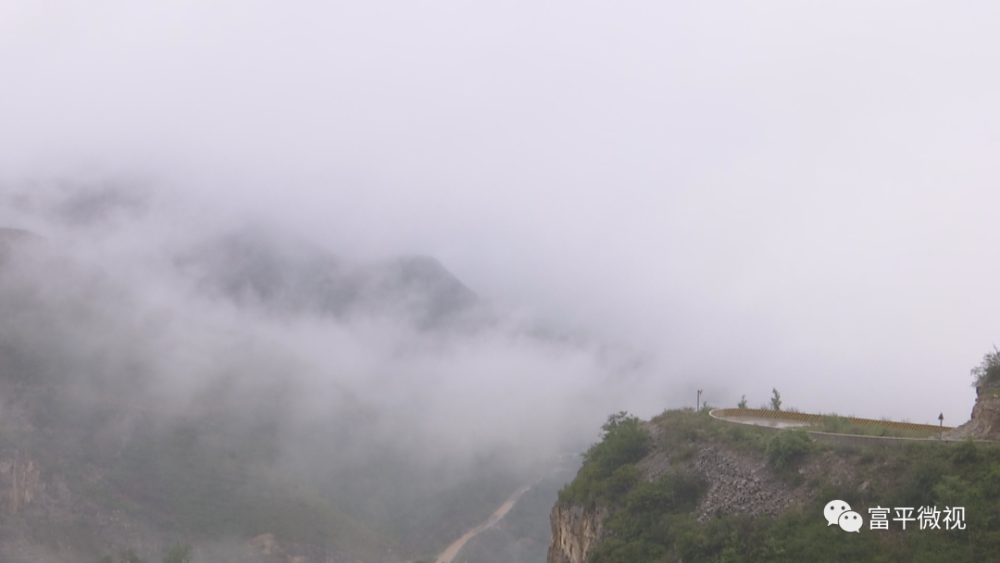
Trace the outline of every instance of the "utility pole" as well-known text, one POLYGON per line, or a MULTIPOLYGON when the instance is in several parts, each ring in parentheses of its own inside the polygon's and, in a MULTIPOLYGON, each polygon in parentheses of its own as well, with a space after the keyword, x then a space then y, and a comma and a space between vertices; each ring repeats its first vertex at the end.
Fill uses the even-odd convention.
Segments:
POLYGON ((702 388, 697 390, 697 391, 696 412, 700 410, 701 406, 701 403, 700 398, 703 392, 702 388))

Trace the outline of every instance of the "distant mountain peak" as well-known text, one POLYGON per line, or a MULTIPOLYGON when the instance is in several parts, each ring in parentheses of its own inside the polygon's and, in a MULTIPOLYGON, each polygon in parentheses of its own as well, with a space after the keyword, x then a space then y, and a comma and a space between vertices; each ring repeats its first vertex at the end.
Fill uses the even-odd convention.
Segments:
POLYGON ((478 303, 478 297, 436 259, 428 256, 405 256, 369 265, 351 264, 323 250, 250 232, 228 235, 186 254, 178 263, 185 270, 192 273, 206 291, 246 304, 255 304, 277 312, 331 315, 339 319, 377 314, 408 318, 418 328, 442 327, 456 320, 478 303))

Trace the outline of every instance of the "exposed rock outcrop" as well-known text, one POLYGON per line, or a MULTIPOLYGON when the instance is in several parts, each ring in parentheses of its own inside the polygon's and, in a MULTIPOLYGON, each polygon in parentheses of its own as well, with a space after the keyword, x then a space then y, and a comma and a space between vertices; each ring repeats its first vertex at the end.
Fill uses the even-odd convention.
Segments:
POLYGON ((13 452, 7 455, 0 456, 0 483, 2 487, 0 494, 3 501, 3 511, 9 514, 16 514, 31 504, 44 489, 44 485, 41 480, 41 469, 34 460, 20 452, 13 452))
POLYGON ((584 563, 592 547, 603 539, 603 521, 609 513, 605 507, 588 508, 578 504, 557 504, 553 509, 550 517, 552 529, 552 542, 549 549, 547 559, 548 563, 584 563))
POLYGON ((974 439, 1000 441, 1000 386, 981 386, 977 388, 977 398, 972 411, 970 420, 964 424, 942 434, 943 439, 962 440, 970 437, 974 439))

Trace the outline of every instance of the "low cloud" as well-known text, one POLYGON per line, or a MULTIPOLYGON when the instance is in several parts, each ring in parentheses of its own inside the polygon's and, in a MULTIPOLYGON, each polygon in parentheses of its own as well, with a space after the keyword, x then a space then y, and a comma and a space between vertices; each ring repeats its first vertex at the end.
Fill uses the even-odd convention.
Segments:
POLYGON ((522 453, 525 461, 586 444, 608 413, 628 407, 624 398, 646 377, 649 367, 637 352, 600 342, 585 334, 554 330, 482 300, 432 258, 406 257, 383 262, 356 263, 260 227, 219 233, 210 226, 179 238, 156 235, 171 218, 132 213, 141 196, 84 192, 41 209, 43 243, 15 248, 0 274, 0 303, 4 303, 0 334, 7 349, 4 370, 59 383, 81 406, 113 403, 162 417, 195 417, 248 433, 267 427, 282 453, 277 463, 302 471, 317 463, 349 464, 377 451, 405 452, 413 463, 458 469, 501 450, 522 453))

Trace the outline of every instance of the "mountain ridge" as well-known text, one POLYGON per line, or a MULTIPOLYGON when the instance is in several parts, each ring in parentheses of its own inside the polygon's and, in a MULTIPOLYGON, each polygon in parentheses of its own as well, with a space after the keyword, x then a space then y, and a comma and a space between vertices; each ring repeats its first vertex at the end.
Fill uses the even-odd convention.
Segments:
MULTIPOLYGON (((198 244, 164 247, 127 262, 112 245, 77 254, 86 241, 29 247, 19 243, 26 237, 16 230, 9 237, 16 248, 0 268, 0 492, 0 541, 0 559, 22 563, 87 560, 129 549, 152 561, 176 541, 194 545, 196 560, 325 563, 328 559, 388 563, 427 558, 483 520, 517 488, 555 463, 544 426, 527 438, 497 440, 512 432, 477 421, 472 433, 454 414, 436 412, 430 393, 462 393, 453 411, 490 414, 466 388, 490 383, 481 361, 464 361, 467 346, 507 355, 510 339, 534 370, 548 365, 550 351, 581 353, 574 342, 533 337, 498 319, 486 304, 433 258, 407 257, 366 265, 351 264, 323 251, 241 232, 222 245, 217 237, 198 244)), ((526 537, 536 546, 544 544, 536 532, 521 530, 516 517, 488 537, 511 546, 526 537)), ((495 403, 497 394, 486 389, 482 397, 495 403)), ((553 496, 557 483, 542 488, 553 496)))

